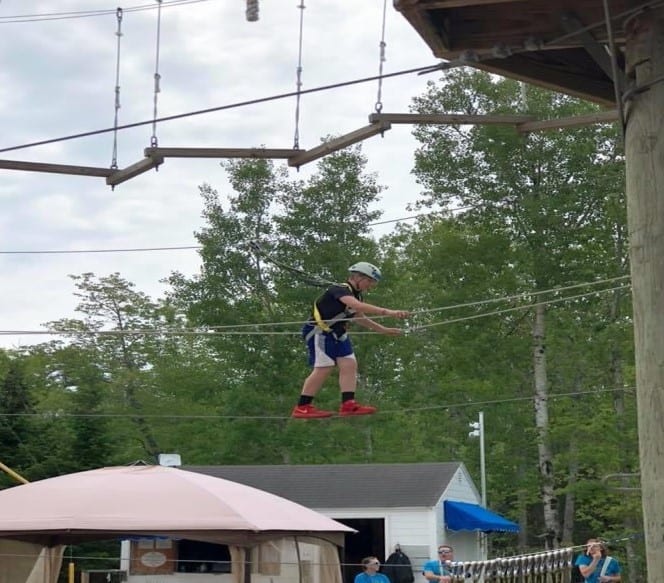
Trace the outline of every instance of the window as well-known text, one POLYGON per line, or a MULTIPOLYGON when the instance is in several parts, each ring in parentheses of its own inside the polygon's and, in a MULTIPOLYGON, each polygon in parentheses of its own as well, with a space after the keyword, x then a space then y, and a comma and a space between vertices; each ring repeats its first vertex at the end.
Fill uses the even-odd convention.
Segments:
POLYGON ((231 560, 228 546, 205 542, 188 540, 185 539, 178 541, 178 557, 176 570, 179 572, 192 573, 201 573, 205 572, 214 573, 231 573, 231 560))

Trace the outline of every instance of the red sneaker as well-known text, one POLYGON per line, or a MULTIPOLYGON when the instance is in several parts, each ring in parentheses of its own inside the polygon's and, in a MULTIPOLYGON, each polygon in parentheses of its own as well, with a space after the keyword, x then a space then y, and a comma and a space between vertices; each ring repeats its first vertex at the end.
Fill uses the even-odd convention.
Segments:
POLYGON ((376 407, 366 405, 362 405, 358 403, 354 400, 349 400, 342 403, 339 410, 339 416, 364 415, 372 414, 378 411, 376 407))
POLYGON ((333 416, 334 413, 331 411, 327 411, 319 409, 314 406, 310 404, 308 405, 298 405, 294 407, 290 417, 295 418, 310 419, 315 418, 325 418, 333 416))

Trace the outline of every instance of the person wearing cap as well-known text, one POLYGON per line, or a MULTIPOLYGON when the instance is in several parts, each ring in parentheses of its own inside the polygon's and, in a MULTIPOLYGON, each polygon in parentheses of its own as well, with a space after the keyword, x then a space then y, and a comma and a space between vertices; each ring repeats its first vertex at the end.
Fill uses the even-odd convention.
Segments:
POLYGON ((358 403, 355 399, 357 380, 357 363, 347 331, 348 324, 351 319, 360 325, 377 333, 394 336, 402 334, 401 328, 386 327, 366 316, 373 315, 404 319, 410 315, 407 311, 390 309, 363 302, 363 293, 373 289, 381 279, 381 272, 374 264, 361 261, 349 267, 349 277, 345 283, 332 285, 314 302, 310 319, 303 327, 302 334, 308 348, 308 358, 312 371, 304 382, 299 400, 290 415, 294 418, 323 418, 332 416, 334 412, 317 409, 312 402, 333 369, 338 368, 341 403, 339 410, 340 416, 375 414, 375 407, 358 403))
POLYGON ((433 583, 450 583, 452 580, 452 566, 454 562, 454 553, 453 548, 449 545, 439 545, 438 550, 438 558, 427 561, 423 567, 423 574, 426 580, 433 583))
POLYGON ((361 562, 363 570, 363 572, 356 575, 354 579, 354 583, 390 583, 389 578, 384 574, 379 572, 380 564, 379 560, 374 556, 364 557, 361 562))

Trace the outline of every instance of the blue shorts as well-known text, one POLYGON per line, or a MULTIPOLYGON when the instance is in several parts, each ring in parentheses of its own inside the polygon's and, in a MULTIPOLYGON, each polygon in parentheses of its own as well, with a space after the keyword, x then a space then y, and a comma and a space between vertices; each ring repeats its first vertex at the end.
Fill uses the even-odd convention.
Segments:
POLYGON ((324 332, 315 326, 309 324, 305 324, 302 330, 302 335, 306 342, 308 351, 308 362, 310 367, 326 367, 335 366, 337 358, 348 357, 355 358, 352 345, 350 339, 346 333, 340 340, 332 334, 324 332), (316 333, 310 335, 313 330, 316 333))

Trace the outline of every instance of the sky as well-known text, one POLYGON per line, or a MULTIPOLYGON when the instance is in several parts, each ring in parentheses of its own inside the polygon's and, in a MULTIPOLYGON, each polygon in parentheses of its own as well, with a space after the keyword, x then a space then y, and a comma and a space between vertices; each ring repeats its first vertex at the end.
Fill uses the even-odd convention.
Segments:
MULTIPOLYGON (((74 253, 70 251, 190 246, 198 244, 193 234, 204 226, 198 186, 206 182, 223 194, 232 192, 218 159, 168 159, 159 167, 110 189, 103 178, 72 176, 0 169, 0 266, 1 274, 0 331, 38 331, 48 321, 75 316, 75 287, 69 275, 93 272, 100 277, 116 272, 156 300, 166 288, 160 281, 175 270, 191 276, 201 266, 195 250, 101 253, 74 253)), ((377 75, 385 5, 385 74, 438 63, 427 46, 389 0, 259 0, 259 21, 247 21, 245 0, 163 0, 160 19, 158 117, 169 116, 295 91, 301 13, 303 17, 301 88, 306 89, 377 75)), ((0 0, 0 149, 114 127, 116 72, 119 68, 119 125, 153 119, 158 13, 156 0, 127 0, 122 5, 105 0, 0 0), (123 9, 119 38, 116 7, 123 9), (97 16, 81 17, 84 11, 106 12, 97 16), (69 12, 69 18, 55 18, 69 12)), ((295 97, 166 122, 157 125, 156 136, 160 147, 293 148, 295 128, 295 97)), ((323 136, 345 134, 366 125, 377 100, 378 81, 301 96, 299 128, 300 148, 317 146, 323 136)), ((379 203, 383 221, 413 215, 406 206, 417 199, 420 190, 411 173, 415 145, 410 126, 396 125, 390 131, 362 142, 369 169, 387 189, 379 203)), ((112 165, 113 132, 0 153, 0 159, 104 167, 112 165)), ((407 112, 410 104, 437 76, 409 74, 382 81, 383 112, 407 112)), ((121 169, 140 160, 152 137, 152 125, 117 132, 117 164, 121 169)), ((0 335, 0 347, 13 348, 47 340, 48 336, 0 335)), ((290 176, 305 178, 316 168, 313 163, 299 170, 289 169, 290 176)), ((378 236, 393 228, 391 224, 375 229, 378 236)))

